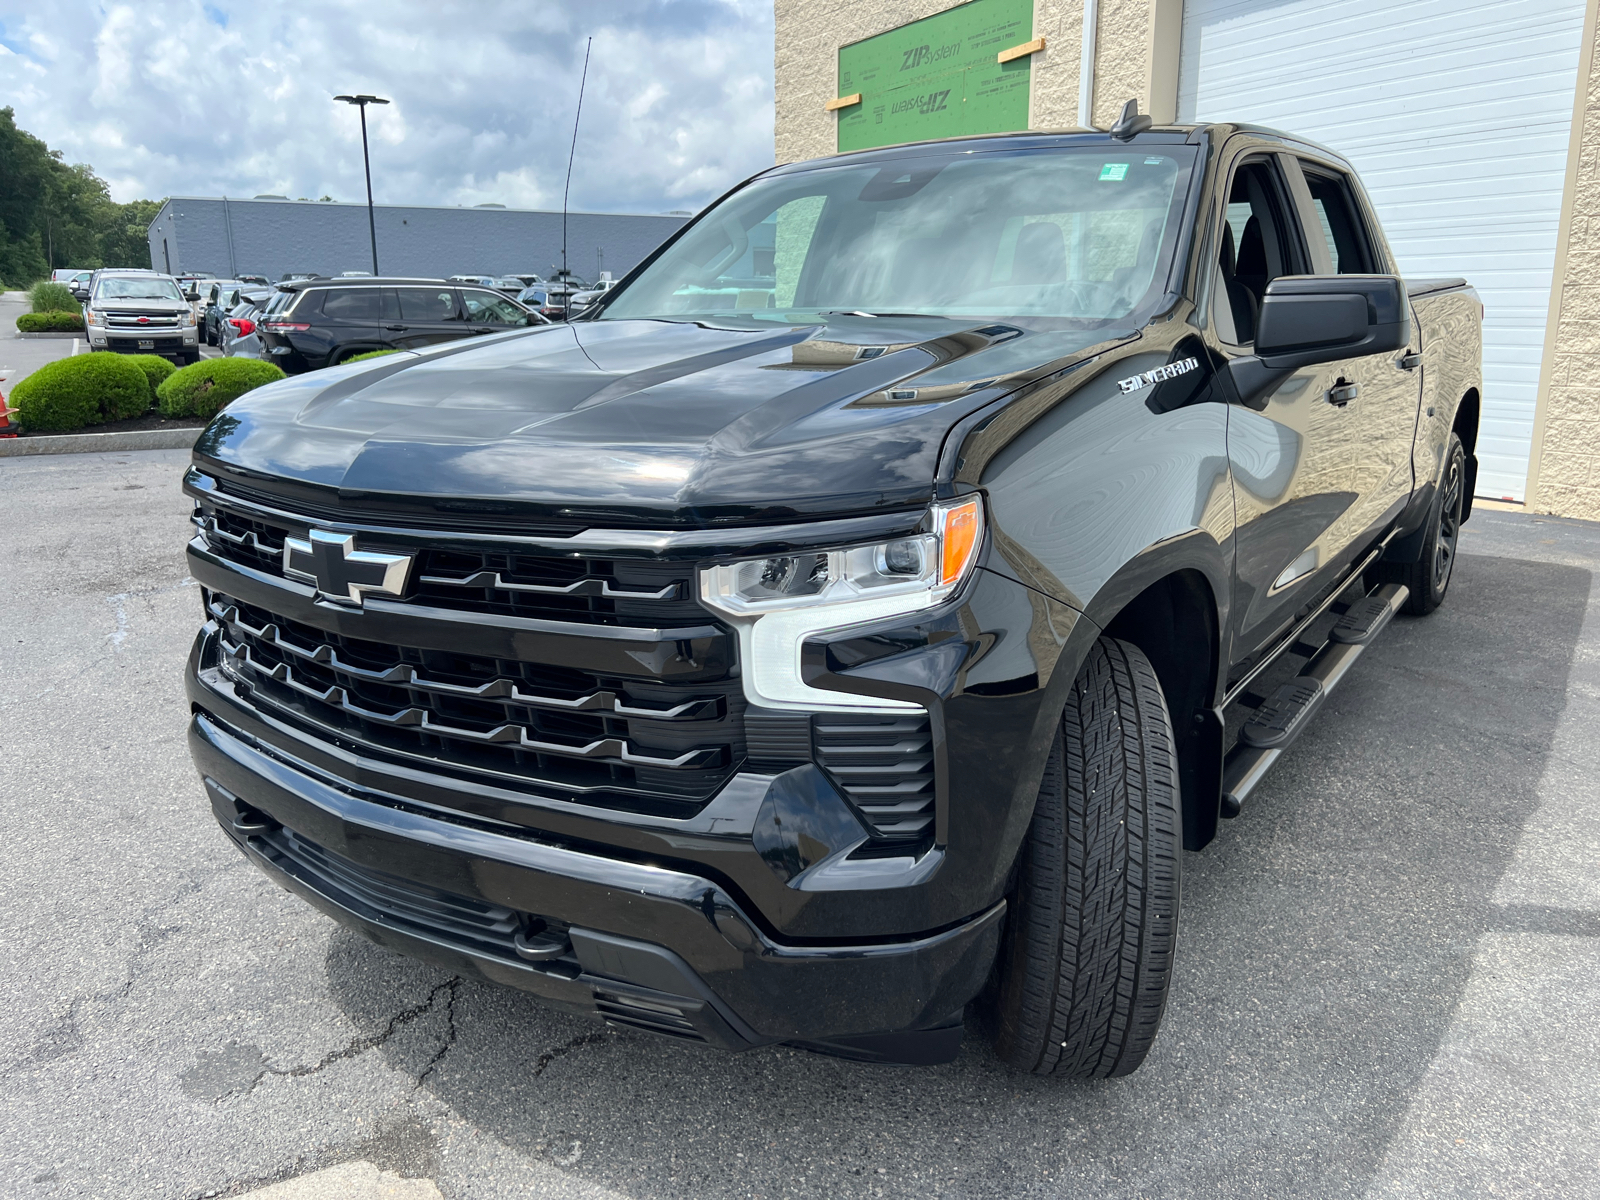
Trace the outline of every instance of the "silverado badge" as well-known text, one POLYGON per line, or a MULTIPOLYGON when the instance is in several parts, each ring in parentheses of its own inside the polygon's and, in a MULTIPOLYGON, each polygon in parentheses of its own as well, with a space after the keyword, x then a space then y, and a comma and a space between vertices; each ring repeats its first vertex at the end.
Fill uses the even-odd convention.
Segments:
POLYGON ((1188 373, 1198 368, 1198 360, 1192 356, 1118 381, 1118 385, 1124 394, 1136 391, 1168 379, 1188 373))

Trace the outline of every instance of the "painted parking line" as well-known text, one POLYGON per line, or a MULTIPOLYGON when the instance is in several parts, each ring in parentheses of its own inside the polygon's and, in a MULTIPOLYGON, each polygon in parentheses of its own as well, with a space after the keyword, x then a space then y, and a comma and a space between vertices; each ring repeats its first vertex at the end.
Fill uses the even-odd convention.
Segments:
POLYGON ((441 1192, 431 1179, 406 1179, 393 1172, 381 1171, 372 1163, 358 1160, 311 1173, 243 1194, 242 1200, 443 1200, 441 1192))

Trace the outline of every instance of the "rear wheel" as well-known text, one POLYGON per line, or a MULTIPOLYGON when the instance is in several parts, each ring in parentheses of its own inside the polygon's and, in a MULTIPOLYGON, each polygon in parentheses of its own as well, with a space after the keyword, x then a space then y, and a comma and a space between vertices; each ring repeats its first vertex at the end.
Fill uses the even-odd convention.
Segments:
POLYGON ((1090 1078, 1126 1075, 1140 1066, 1154 1042, 1164 1011, 1175 951, 1180 891, 1181 816, 1174 735, 1159 680, 1144 653, 1130 643, 1101 637, 1073 685, 1046 769, 1022 859, 993 988, 997 1054, 1015 1068, 1047 1076, 1090 1078))
POLYGON ((1466 490, 1466 469, 1464 449, 1458 436, 1453 431, 1447 444, 1444 467, 1427 521, 1426 532, 1417 561, 1409 563, 1378 563, 1375 574, 1384 582, 1404 583, 1410 592, 1404 611, 1413 615, 1427 615, 1442 603, 1451 580, 1456 559, 1466 490))

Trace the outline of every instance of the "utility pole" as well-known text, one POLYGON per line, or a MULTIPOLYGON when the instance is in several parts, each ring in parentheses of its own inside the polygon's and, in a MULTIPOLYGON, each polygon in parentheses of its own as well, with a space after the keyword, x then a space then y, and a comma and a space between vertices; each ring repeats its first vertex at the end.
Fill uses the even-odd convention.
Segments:
POLYGON ((337 96, 333 99, 354 105, 359 108, 362 134, 363 152, 369 215, 369 231, 371 239, 372 267, 374 277, 380 275, 376 245, 375 222, 365 109, 368 104, 388 105, 390 100, 373 95, 359 94, 337 96))

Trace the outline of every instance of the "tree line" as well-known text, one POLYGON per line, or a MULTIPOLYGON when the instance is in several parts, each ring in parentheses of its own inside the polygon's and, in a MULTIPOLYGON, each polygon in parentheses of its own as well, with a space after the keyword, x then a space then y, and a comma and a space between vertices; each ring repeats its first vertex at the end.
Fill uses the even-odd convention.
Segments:
POLYGON ((0 283, 13 288, 27 287, 56 268, 150 267, 147 230, 161 204, 157 201, 139 199, 122 205, 111 200, 108 187, 87 164, 66 164, 60 151, 52 151, 44 141, 17 127, 12 107, 0 108, 0 283))

